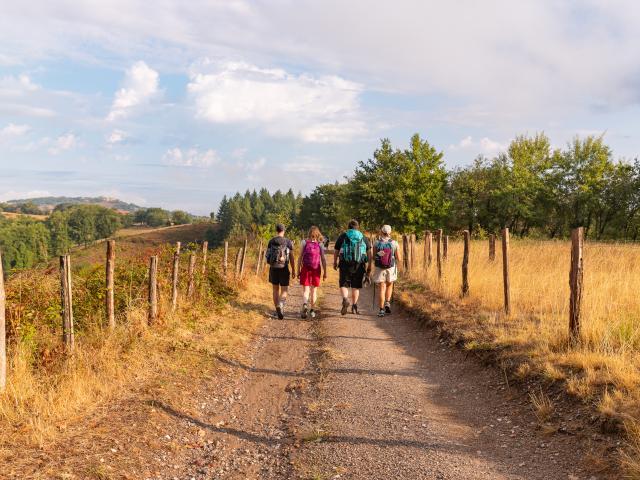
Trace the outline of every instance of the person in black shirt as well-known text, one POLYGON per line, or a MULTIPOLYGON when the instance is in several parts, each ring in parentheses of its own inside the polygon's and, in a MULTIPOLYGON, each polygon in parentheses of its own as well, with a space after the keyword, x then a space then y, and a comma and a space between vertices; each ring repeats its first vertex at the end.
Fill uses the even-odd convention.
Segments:
POLYGON ((284 319, 284 308, 287 297, 290 279, 296 277, 295 261, 292 241, 284 237, 286 227, 282 224, 276 224, 276 231, 277 235, 269 241, 265 254, 266 260, 270 267, 269 272, 269 281, 272 285, 273 289, 273 300, 277 315, 279 319, 284 319), (288 269, 290 264, 291 270, 288 269))
POLYGON ((346 315, 349 305, 349 288, 351 288, 351 297, 352 301, 351 308, 352 313, 358 314, 358 307, 359 291, 362 287, 365 276, 369 276, 371 272, 372 260, 371 244, 368 238, 359 231, 359 224, 357 220, 351 220, 348 226, 348 230, 340 235, 336 241, 334 249, 334 269, 339 270, 339 284, 342 296, 342 303, 341 314, 346 315))

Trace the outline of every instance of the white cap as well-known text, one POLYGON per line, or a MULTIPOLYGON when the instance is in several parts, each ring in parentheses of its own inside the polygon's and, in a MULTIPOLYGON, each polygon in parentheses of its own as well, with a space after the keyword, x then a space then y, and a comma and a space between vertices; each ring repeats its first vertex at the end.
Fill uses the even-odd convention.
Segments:
POLYGON ((390 235, 392 230, 390 225, 383 225, 381 229, 382 233, 383 233, 386 235, 390 235))

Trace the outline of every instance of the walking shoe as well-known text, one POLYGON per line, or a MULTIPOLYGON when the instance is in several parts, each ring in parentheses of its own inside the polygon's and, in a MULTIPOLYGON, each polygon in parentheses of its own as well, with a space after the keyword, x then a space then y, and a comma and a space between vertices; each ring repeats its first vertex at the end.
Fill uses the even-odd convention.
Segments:
POLYGON ((391 314, 390 302, 385 302, 384 306, 384 310, 386 314, 391 314))
POLYGON ((316 313, 314 309, 311 309, 309 313, 309 314, 312 319, 316 318, 316 313))
POLYGON ((351 309, 351 313, 354 314, 359 314, 358 310, 358 306, 357 304, 353 304, 351 309))
POLYGON ((381 308, 378 313, 377 316, 380 317, 384 317, 385 315, 385 309, 383 308, 381 308))
POLYGON ((284 319, 284 314, 283 310, 284 306, 283 303, 280 303, 276 308, 277 315, 279 319, 284 319))
POLYGON ((301 318, 304 319, 306 319, 308 314, 308 307, 307 303, 304 303, 303 306, 301 314, 301 318))
POLYGON ((347 298, 343 298, 342 302, 341 315, 346 315, 349 306, 349 302, 347 298))

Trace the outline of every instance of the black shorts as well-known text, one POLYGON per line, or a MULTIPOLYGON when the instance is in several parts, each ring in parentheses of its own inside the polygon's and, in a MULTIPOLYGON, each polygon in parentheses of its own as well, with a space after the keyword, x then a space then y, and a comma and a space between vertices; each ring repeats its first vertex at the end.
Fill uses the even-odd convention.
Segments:
POLYGON ((343 287, 359 289, 363 287, 363 282, 366 272, 366 265, 363 263, 345 263, 341 262, 339 265, 339 286, 343 287))
POLYGON ((270 267, 269 272, 269 282, 273 284, 273 285, 277 285, 285 287, 289 286, 290 282, 290 271, 288 266, 283 268, 278 268, 270 267))

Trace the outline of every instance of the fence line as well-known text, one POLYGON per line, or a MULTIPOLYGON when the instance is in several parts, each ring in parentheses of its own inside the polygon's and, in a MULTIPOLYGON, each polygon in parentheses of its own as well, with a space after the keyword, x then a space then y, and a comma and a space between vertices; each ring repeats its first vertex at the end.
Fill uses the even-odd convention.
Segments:
POLYGON ((584 228, 580 227, 572 230, 571 235, 571 253, 570 276, 570 301, 569 332, 571 343, 579 342, 581 326, 580 320, 583 285, 583 256, 584 234, 584 228))
POLYGON ((181 246, 181 242, 176 242, 176 246, 173 258, 172 281, 172 290, 171 311, 174 312, 176 311, 178 300, 178 291, 179 269, 180 254, 181 246))
MULTIPOLYGON (((510 284, 509 271, 509 248, 510 244, 509 231, 508 227, 502 230, 502 250, 503 272, 504 303, 505 314, 510 316, 511 310, 510 284)), ((494 258, 495 256, 495 235, 494 237, 494 258)))

